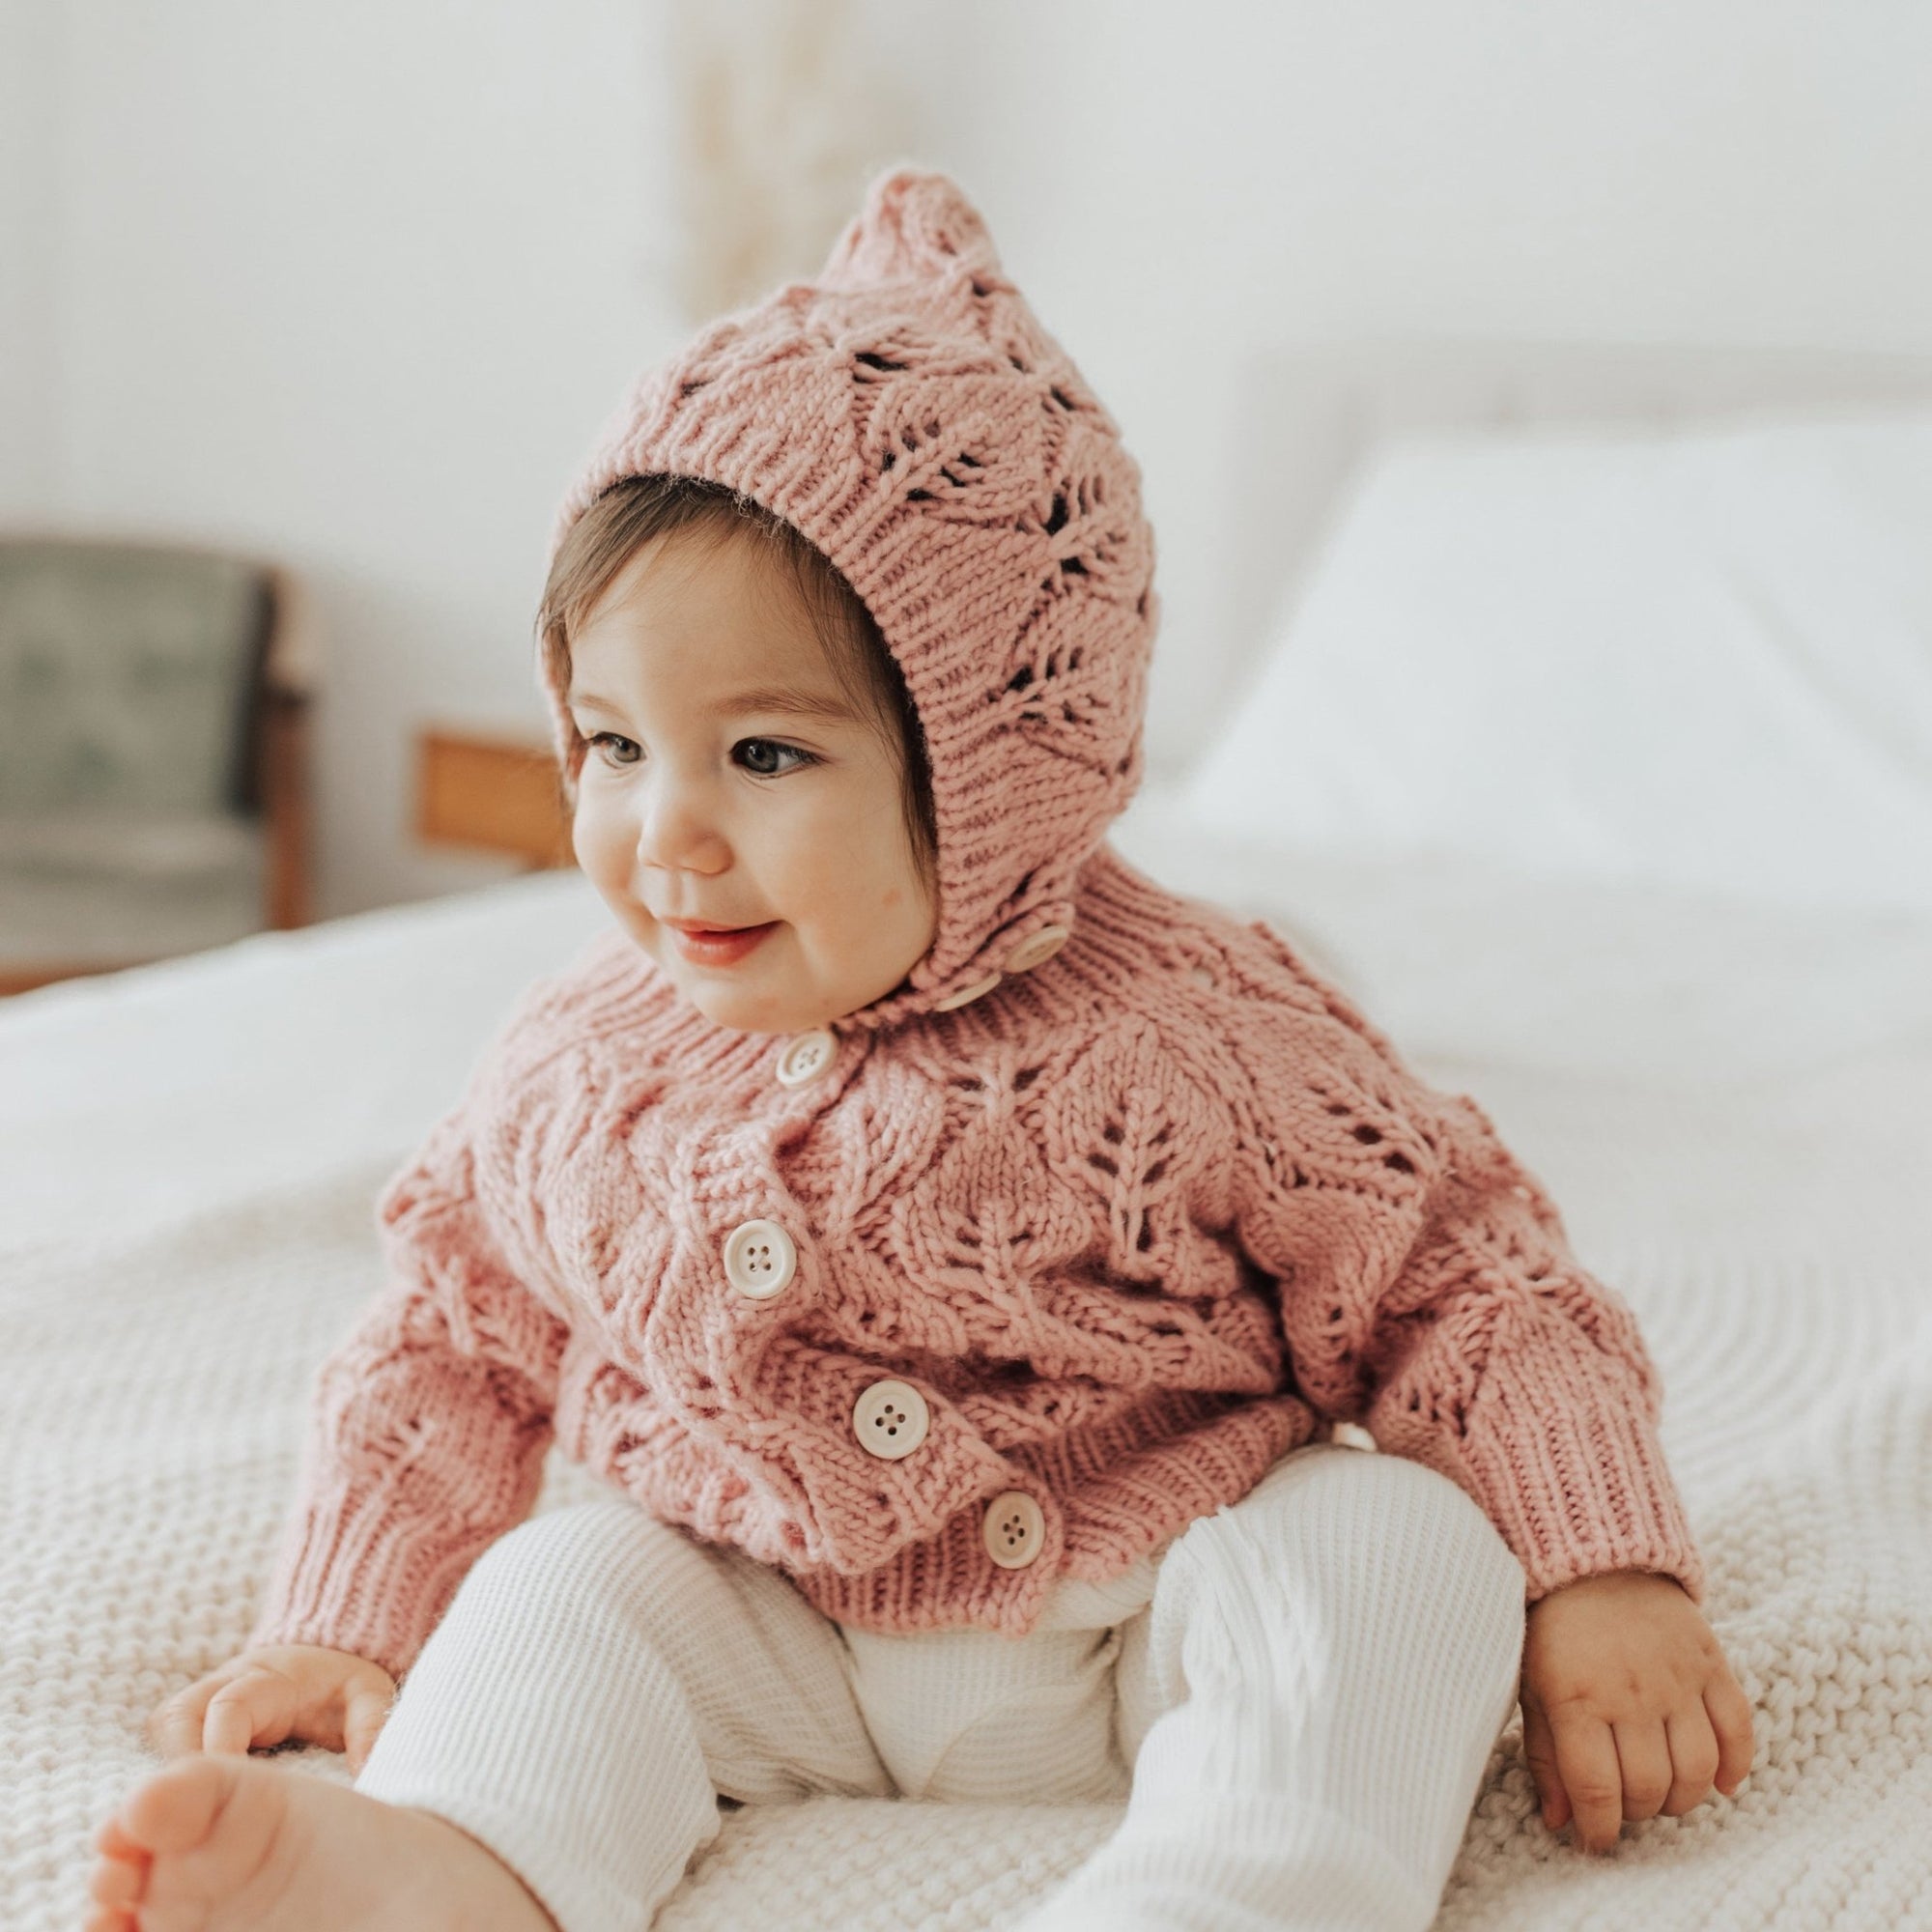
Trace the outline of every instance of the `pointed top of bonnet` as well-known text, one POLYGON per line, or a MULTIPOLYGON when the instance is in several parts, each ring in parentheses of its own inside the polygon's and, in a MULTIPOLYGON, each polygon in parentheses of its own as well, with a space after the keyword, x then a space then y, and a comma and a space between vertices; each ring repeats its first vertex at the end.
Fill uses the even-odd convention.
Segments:
POLYGON ((878 177, 868 189, 864 206, 835 243, 818 281, 828 291, 947 273, 965 269, 1000 273, 1000 261, 984 220, 950 179, 939 173, 901 168, 878 177))

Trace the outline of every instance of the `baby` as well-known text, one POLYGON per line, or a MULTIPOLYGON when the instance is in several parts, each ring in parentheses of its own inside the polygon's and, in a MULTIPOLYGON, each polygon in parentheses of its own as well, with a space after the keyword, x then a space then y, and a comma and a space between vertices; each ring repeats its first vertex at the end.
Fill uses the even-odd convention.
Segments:
POLYGON ((89 1930, 641 1932, 720 1826, 719 1806, 827 1794, 1041 1804, 1125 1800, 1121 1827, 1065 1885, 1030 1903, 1024 1932, 1430 1924, 1492 1747, 1519 1703, 1544 1823, 1604 1852, 1628 1821, 1681 1815, 1747 1773, 1752 1715, 1703 1616, 1703 1571, 1656 1438, 1660 1384, 1627 1308, 1570 1254, 1557 1211, 1471 1099, 1436 1093, 1281 938, 1138 874, 1104 840, 1140 781, 1153 550, 1119 429, 1005 275, 981 219, 943 176, 901 168, 879 179, 820 276, 720 321, 635 389, 561 508, 537 628, 578 857, 616 925, 524 995, 450 1111, 379 1202, 389 1285, 320 1373, 299 1499, 247 1646, 155 1713, 152 1739, 168 1760, 101 1827, 89 1930), (552 1443, 610 1484, 605 1499, 531 1515, 552 1443), (294 1739, 347 1750, 355 1787, 287 1774, 247 1754, 294 1739))

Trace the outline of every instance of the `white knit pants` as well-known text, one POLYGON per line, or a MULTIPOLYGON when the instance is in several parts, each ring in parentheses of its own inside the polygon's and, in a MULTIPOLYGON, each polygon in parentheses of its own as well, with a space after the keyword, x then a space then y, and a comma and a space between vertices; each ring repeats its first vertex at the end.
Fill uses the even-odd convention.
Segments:
POLYGON ((657 1522, 620 1495, 534 1517, 484 1552, 408 1674, 355 1788, 445 1817, 491 1848, 536 1893, 562 1932, 641 1932, 721 1824, 717 1797, 770 1804, 818 1794, 1046 1804, 1128 1799, 1121 1829, 1021 1924, 1022 1932, 1420 1932, 1433 1920, 1492 1744, 1514 1709, 1523 1630, 1524 1573, 1481 1510, 1447 1477, 1390 1455, 1321 1443, 1288 1454, 1251 1490, 1106 1585, 1062 1582, 1039 1628, 1021 1640, 973 1628, 894 1636, 843 1627, 815 1611, 781 1573, 657 1522))

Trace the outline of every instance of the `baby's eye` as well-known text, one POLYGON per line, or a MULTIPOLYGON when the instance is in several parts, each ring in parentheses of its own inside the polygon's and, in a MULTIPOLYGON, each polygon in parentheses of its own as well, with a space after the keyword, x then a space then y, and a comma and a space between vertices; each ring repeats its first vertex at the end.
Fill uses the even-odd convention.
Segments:
MULTIPOLYGON (((590 748, 597 749, 607 744, 625 745, 635 752, 638 748, 629 740, 609 732, 601 732, 592 735, 587 742, 590 748)), ((620 764, 628 764, 634 761, 629 759, 620 759, 613 761, 620 764)))
POLYGON ((756 738, 749 738, 738 742, 733 751, 751 753, 746 767, 757 776, 773 776, 818 762, 816 755, 779 741, 756 738), (794 764, 774 766, 764 761, 772 753, 797 760, 794 764))

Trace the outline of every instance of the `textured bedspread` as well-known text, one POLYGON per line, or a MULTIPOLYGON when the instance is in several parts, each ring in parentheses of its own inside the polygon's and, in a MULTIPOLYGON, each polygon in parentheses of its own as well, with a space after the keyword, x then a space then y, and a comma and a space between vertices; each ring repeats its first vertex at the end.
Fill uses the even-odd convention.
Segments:
MULTIPOLYGON (((1613 1857, 1589 1861, 1542 1829, 1514 1728, 1492 1757, 1441 1913, 1442 1929, 1932 1927, 1932 932, 1784 923, 1628 898, 1562 904, 1470 884, 1340 881, 1309 873, 1244 895, 1257 913, 1289 906, 1436 1084, 1474 1094, 1558 1199, 1580 1255, 1634 1302, 1666 1378, 1665 1439, 1711 1565, 1711 1616, 1758 1712, 1758 1759, 1739 1798, 1633 1829, 1613 1857)), ((284 1013, 258 1065, 169 1080, 163 1042, 144 1082, 99 1094, 99 1135, 90 1140, 85 1094, 118 992, 30 997, 0 1016, 0 1922, 14 1932, 71 1932, 81 1922, 92 1831, 149 1765, 139 1724, 158 1698, 234 1653, 249 1625, 294 1482, 310 1376, 375 1285, 374 1191, 464 1068, 462 1015, 390 1117, 363 1119, 332 1099, 387 1064, 387 1003, 368 995, 399 973, 498 957, 502 982, 470 982, 475 1012, 496 1011, 557 945, 531 926, 559 913, 572 937, 590 923, 571 883, 545 880, 475 896, 474 907, 384 920, 327 941, 331 1022, 309 1029, 317 951, 284 944, 143 980, 154 1038, 284 1013), (298 1165, 233 1123, 257 1097, 315 1109, 298 1165), (144 1144, 164 1171, 185 1135, 205 1183, 159 1191, 142 1179, 144 1144), (63 1073, 61 1104, 30 1149, 32 1111, 10 1082, 63 1073), (90 1148, 99 1212, 45 1211, 46 1189, 78 1177, 90 1148)), ((964 1807, 830 1800, 733 1812, 661 1920, 668 1932, 883 1932, 1006 1925, 1105 1836, 1118 1808, 964 1807)), ((594 1493, 588 1478, 554 1460, 540 1509, 594 1493)), ((292 1774, 347 1779, 340 1757, 310 1749, 281 1759, 292 1774)), ((1236 875, 1190 889, 1236 898, 1236 875)))

